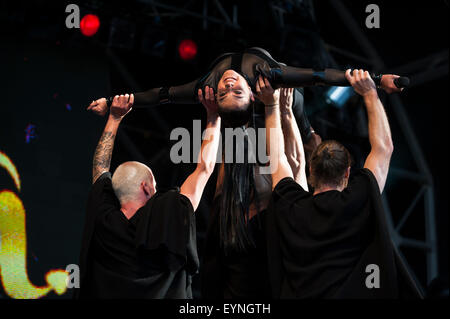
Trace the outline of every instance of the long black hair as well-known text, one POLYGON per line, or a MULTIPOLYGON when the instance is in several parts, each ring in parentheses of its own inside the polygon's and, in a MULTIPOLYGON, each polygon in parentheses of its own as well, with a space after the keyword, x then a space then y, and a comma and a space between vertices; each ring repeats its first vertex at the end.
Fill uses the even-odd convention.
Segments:
MULTIPOLYGON (((254 174, 255 164, 249 162, 250 155, 253 148, 251 147, 246 128, 242 127, 244 134, 244 163, 236 163, 235 159, 230 163, 224 163, 224 169, 222 191, 219 207, 219 215, 220 237, 221 245, 226 254, 231 251, 238 252, 245 252, 249 248, 254 246, 254 242, 252 237, 249 232, 248 225, 250 209, 252 202, 259 206, 258 196, 255 185, 255 178, 254 174)), ((251 116, 248 127, 254 127, 254 116, 251 116)), ((225 143, 222 143, 222 148, 225 149, 225 143)), ((254 114, 252 105, 252 115, 254 114)), ((232 148, 236 151, 236 147, 232 148)), ((236 157, 236 152, 233 152, 236 157)), ((235 145, 233 140, 231 142, 235 145)))

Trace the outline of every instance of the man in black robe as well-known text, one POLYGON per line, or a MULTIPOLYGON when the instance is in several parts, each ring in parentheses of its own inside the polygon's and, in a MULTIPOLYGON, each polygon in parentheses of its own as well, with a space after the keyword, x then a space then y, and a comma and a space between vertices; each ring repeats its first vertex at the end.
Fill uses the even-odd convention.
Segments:
POLYGON ((156 182, 151 170, 145 165, 137 162, 125 162, 118 167, 111 178, 109 170, 114 141, 121 120, 131 109, 135 96, 116 96, 113 101, 107 123, 94 155, 93 170, 93 184, 88 200, 80 263, 81 276, 80 287, 75 293, 75 298, 100 298, 115 299, 132 298, 136 299, 157 298, 192 298, 191 277, 198 272, 199 263, 196 244, 196 232, 194 211, 196 210, 204 188, 214 168, 219 143, 220 121, 212 92, 208 90, 204 95, 199 91, 199 98, 207 110, 207 133, 199 155, 199 160, 196 170, 185 180, 180 189, 164 192, 156 191, 156 182))
MULTIPOLYGON (((273 193, 266 220, 266 234, 268 249, 268 265, 273 298, 385 298, 420 297, 420 292, 401 261, 390 239, 381 202, 381 196, 386 180, 393 147, 389 125, 383 106, 378 97, 375 84, 368 73, 361 70, 355 70, 352 75, 348 69, 346 76, 356 92, 363 96, 368 115, 371 150, 363 168, 350 173, 351 159, 349 152, 337 141, 326 141, 320 144, 312 154, 310 161, 310 183, 315 190, 309 193, 305 172, 304 153, 300 150, 298 160, 301 166, 300 173, 303 177, 296 180, 284 152, 283 143, 270 144, 270 140, 283 141, 280 122, 280 109, 277 102, 276 93, 267 82, 261 84, 266 111, 267 144, 269 148, 271 165, 275 165, 272 174, 273 193)), ((300 133, 294 137, 301 140, 300 133)))

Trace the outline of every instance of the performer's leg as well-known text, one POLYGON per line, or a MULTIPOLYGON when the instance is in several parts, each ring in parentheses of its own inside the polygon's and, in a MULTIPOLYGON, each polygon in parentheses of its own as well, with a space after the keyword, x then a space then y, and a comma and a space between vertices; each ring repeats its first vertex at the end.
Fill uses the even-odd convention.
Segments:
POLYGON ((134 107, 150 107, 162 104, 170 103, 183 104, 194 104, 198 103, 196 88, 197 80, 188 83, 180 86, 155 88, 150 89, 144 92, 135 93, 135 98, 134 107))
POLYGON ((189 83, 183 85, 170 87, 168 93, 169 102, 177 104, 194 104, 199 103, 198 99, 197 88, 198 79, 189 83))
POLYGON ((268 56, 269 58, 273 59, 273 58, 270 53, 266 50, 262 48, 258 47, 252 47, 249 49, 253 50, 257 50, 268 56))
POLYGON ((234 53, 225 53, 223 54, 222 54, 218 57, 210 64, 209 69, 210 70, 218 63, 222 60, 229 56, 233 54, 234 53))

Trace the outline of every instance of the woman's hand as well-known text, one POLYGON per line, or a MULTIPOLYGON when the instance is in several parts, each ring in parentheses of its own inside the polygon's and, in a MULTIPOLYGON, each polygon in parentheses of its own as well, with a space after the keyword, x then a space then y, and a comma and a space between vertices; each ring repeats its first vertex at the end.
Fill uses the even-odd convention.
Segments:
POLYGON ((382 76, 380 85, 383 90, 388 94, 395 93, 403 91, 403 88, 399 88, 394 84, 394 80, 400 77, 401 76, 391 74, 387 74, 382 76))
POLYGON ((108 110, 108 108, 106 98, 101 98, 99 99, 94 101, 88 106, 87 110, 91 111, 98 115, 103 116, 105 116, 108 110))
POLYGON ((205 93, 203 97, 203 93, 201 89, 198 90, 198 98, 201 103, 202 103, 207 111, 208 115, 216 115, 218 112, 218 105, 216 101, 213 88, 208 87, 207 85, 204 90, 205 93))
POLYGON ((259 77, 256 86, 257 98, 263 103, 267 106, 272 106, 279 103, 280 94, 280 90, 279 89, 275 90, 272 88, 267 78, 260 76, 259 77))

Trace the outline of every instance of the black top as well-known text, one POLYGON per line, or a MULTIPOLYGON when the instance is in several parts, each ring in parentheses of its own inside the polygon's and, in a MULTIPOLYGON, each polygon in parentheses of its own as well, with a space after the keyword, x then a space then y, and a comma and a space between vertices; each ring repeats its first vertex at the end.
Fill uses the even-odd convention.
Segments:
MULTIPOLYGON (((223 260, 223 298, 230 299, 270 298, 270 287, 267 278, 268 274, 267 265, 267 259, 265 243, 263 231, 259 219, 263 218, 265 211, 261 211, 249 220, 248 232, 254 243, 254 246, 248 248, 247 252, 231 252, 222 256, 223 260)), ((223 254, 223 250, 220 252, 223 254)))
POLYGON ((399 259, 390 239, 381 202, 381 197, 376 179, 368 169, 361 169, 351 174, 347 189, 340 191, 327 191, 314 196, 305 190, 291 178, 282 179, 274 189, 271 202, 268 209, 267 232, 269 270, 273 296, 277 298, 396 298, 402 296, 419 296, 417 288, 399 259), (380 288, 367 289, 366 282, 367 275, 366 267, 371 264, 376 264, 380 270, 380 288))
POLYGON ((209 299, 241 299, 270 298, 271 294, 268 278, 267 259, 267 253, 264 235, 264 220, 265 210, 261 211, 249 220, 247 229, 249 237, 253 240, 253 245, 244 252, 230 251, 225 254, 224 250, 221 244, 219 234, 219 195, 214 201, 212 209, 211 220, 207 231, 203 255, 200 275, 202 280, 202 298, 209 299))
POLYGON ((94 183, 89 196, 85 229, 83 239, 80 263, 81 276, 80 291, 75 294, 78 298, 192 298, 191 277, 197 272, 199 263, 197 256, 195 218, 192 206, 188 198, 176 191, 157 193, 128 220, 120 210, 120 206, 112 188, 110 173, 105 173, 94 183))
MULTIPOLYGON (((260 74, 266 77, 274 88, 285 87, 299 87, 315 85, 326 85, 349 86, 349 82, 345 79, 345 72, 331 69, 319 70, 291 67, 285 65, 274 60, 266 50, 259 48, 251 48, 239 53, 226 53, 217 58, 211 65, 206 75, 189 83, 178 86, 173 86, 169 88, 155 88, 139 93, 135 93, 135 97, 134 106, 139 107, 158 105, 163 103, 192 104, 198 103, 198 88, 204 89, 207 86, 212 87, 217 93, 217 86, 224 72, 231 69, 242 75, 246 80, 254 93, 256 94, 255 84, 260 74)), ((303 102, 303 96, 301 92, 296 91, 293 102, 292 108, 304 142, 308 142, 311 135, 311 126, 304 111, 303 102)), ((255 107, 255 113, 264 116, 264 108, 260 106, 255 107)), ((256 105, 261 104, 260 102, 256 101, 256 105)))
POLYGON ((242 75, 246 80, 254 93, 256 93, 256 83, 260 75, 266 77, 274 89, 282 87, 299 87, 317 85, 337 85, 348 86, 350 85, 345 76, 345 72, 331 69, 321 70, 316 70, 304 68, 299 68, 287 66, 274 60, 270 54, 265 50, 261 48, 251 48, 239 53, 230 53, 224 54, 215 60, 212 65, 208 74, 197 82, 197 89, 207 86, 217 89, 218 84, 221 78, 226 71, 231 69, 242 75))
POLYGON ((255 85, 260 74, 267 77, 273 88, 288 87, 299 87, 317 85, 351 86, 345 77, 345 72, 333 69, 317 70, 287 66, 274 60, 266 50, 259 48, 251 48, 239 53, 226 53, 217 58, 212 64, 206 75, 189 83, 182 85, 163 89, 157 88, 151 89, 145 92, 135 94, 134 106, 143 106, 156 105, 165 102, 188 104, 198 103, 197 92, 199 88, 204 89, 205 85, 211 87, 217 92, 217 86, 224 72, 231 69, 242 75, 246 80, 254 93, 256 93, 255 85))

